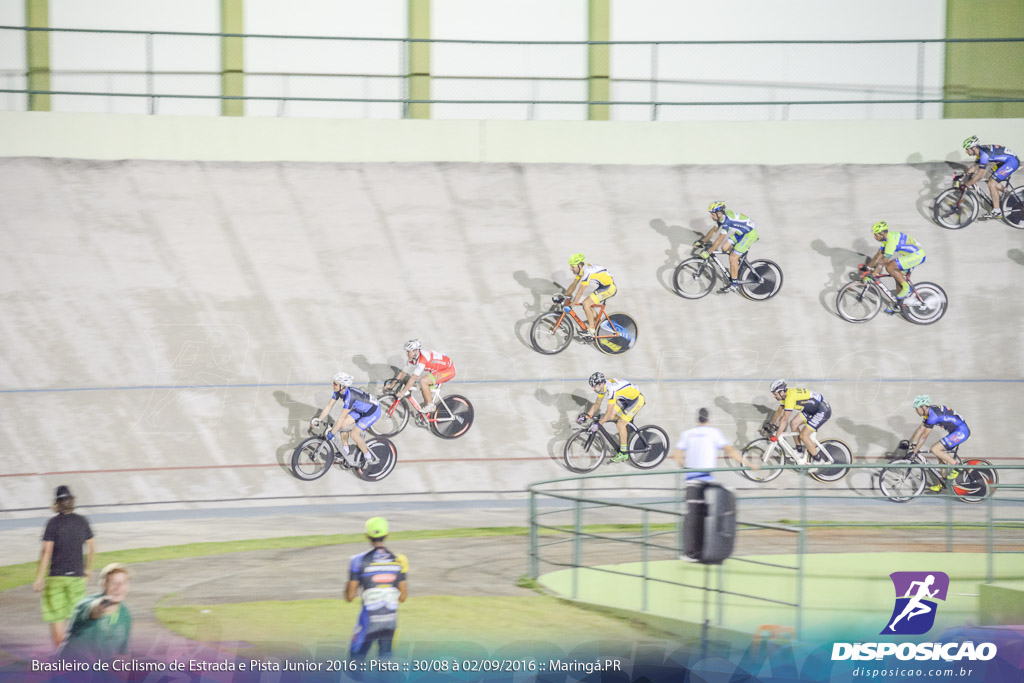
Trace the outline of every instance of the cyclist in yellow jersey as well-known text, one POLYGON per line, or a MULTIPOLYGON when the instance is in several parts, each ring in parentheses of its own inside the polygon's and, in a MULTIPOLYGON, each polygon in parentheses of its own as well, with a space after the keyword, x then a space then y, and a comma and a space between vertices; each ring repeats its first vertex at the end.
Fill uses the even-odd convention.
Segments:
POLYGON ((617 289, 610 273, 602 266, 586 263, 584 254, 578 252, 570 257, 569 264, 575 279, 566 291, 565 295, 568 300, 564 311, 569 312, 571 306, 579 303, 583 296, 585 290, 592 282, 597 285, 596 290, 583 300, 583 306, 588 325, 587 334, 591 337, 596 336, 596 307, 616 293, 617 289))
POLYGON ((797 451, 806 446, 812 460, 817 459, 818 449, 811 437, 813 433, 831 417, 831 407, 821 394, 802 388, 789 388, 785 380, 780 379, 773 382, 770 388, 773 397, 780 401, 780 405, 764 425, 781 433, 787 431, 798 431, 797 451))
POLYGON ((580 415, 577 421, 582 425, 599 411, 606 395, 608 396, 608 406, 604 416, 596 419, 590 427, 591 431, 597 431, 600 424, 615 419, 620 441, 620 449, 618 454, 612 458, 610 462, 622 462, 628 459, 627 436, 627 425, 645 405, 645 398, 634 384, 626 380, 606 378, 602 372, 595 372, 589 379, 589 384, 598 397, 585 415, 580 415))

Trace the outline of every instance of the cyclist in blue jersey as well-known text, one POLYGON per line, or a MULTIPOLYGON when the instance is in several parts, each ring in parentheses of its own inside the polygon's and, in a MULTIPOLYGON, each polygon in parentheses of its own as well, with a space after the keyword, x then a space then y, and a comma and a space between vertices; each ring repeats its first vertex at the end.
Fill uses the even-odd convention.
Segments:
POLYGON ((993 204, 993 210, 985 214, 982 218, 996 218, 1002 215, 1000 204, 1000 194, 1002 187, 1020 164, 1019 159, 1013 151, 1006 147, 998 145, 980 145, 977 136, 972 136, 963 141, 963 147, 966 153, 975 158, 976 162, 968 171, 964 181, 965 185, 973 185, 982 179, 990 163, 996 165, 987 183, 993 204))
POLYGON ((738 269, 741 258, 758 239, 758 235, 755 224, 750 218, 740 213, 727 209, 723 201, 713 201, 708 205, 708 210, 715 224, 703 237, 694 244, 695 248, 701 249, 699 256, 704 259, 710 258, 710 253, 717 250, 725 239, 730 243, 722 250, 729 253, 731 281, 718 291, 723 294, 738 289, 738 269), (716 231, 719 235, 708 249, 707 245, 716 231))
POLYGON ((873 269, 871 275, 876 278, 880 276, 882 267, 901 286, 897 293, 897 299, 902 299, 910 294, 910 286, 904 274, 925 261, 926 253, 919 243, 907 234, 891 230, 885 221, 879 221, 872 227, 874 239, 883 243, 879 250, 866 265, 869 269, 873 269))
POLYGON ((375 517, 366 521, 366 535, 372 547, 368 550, 352 556, 349 561, 349 580, 346 587, 345 599, 351 603, 362 588, 362 608, 352 637, 350 654, 352 659, 361 660, 365 658, 374 642, 378 643, 378 656, 383 659, 390 656, 397 623, 398 605, 406 600, 408 592, 407 579, 409 564, 405 556, 388 550, 384 545, 388 532, 388 524, 385 518, 375 517))
POLYGON ((378 401, 363 390, 351 387, 354 379, 351 375, 339 372, 333 378, 334 391, 331 398, 318 416, 313 417, 310 426, 315 429, 320 426, 336 403, 341 401, 342 410, 333 426, 325 435, 328 440, 333 440, 339 433, 341 437, 341 454, 349 465, 356 466, 358 463, 348 444, 349 434, 363 456, 368 456, 369 452, 362 433, 380 418, 382 412, 378 401))
MULTIPOLYGON (((942 462, 953 467, 957 462, 950 453, 951 450, 968 439, 970 435, 970 431, 962 416, 947 406, 933 405, 929 395, 919 395, 914 399, 913 406, 918 415, 923 418, 922 424, 918 426, 908 444, 910 449, 920 451, 932 429, 937 426, 946 430, 947 435, 931 447, 930 452, 942 462)), ((961 474, 954 467, 947 475, 947 481, 955 480, 961 474)), ((944 484, 937 484, 929 488, 936 493, 942 490, 944 484)))

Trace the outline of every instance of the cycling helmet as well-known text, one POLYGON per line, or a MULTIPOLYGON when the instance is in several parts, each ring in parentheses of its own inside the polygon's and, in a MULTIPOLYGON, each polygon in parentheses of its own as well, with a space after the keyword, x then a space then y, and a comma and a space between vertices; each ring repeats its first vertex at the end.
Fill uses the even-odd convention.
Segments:
POLYGON ((913 407, 916 409, 920 407, 927 406, 931 405, 931 399, 929 395, 918 395, 913 402, 913 407))
POLYGON ((717 211, 725 211, 725 203, 721 201, 712 201, 708 206, 708 212, 713 213, 717 211))
POLYGON ((338 384, 344 387, 350 387, 354 380, 353 376, 342 372, 338 372, 333 378, 333 382, 338 384))
POLYGON ((784 379, 778 379, 771 383, 770 390, 772 394, 780 392, 786 391, 787 387, 787 381, 784 379))
POLYGON ((592 388, 596 388, 599 384, 604 383, 606 379, 605 375, 601 372, 595 372, 590 376, 589 380, 589 384, 592 388))
POLYGON ((422 346, 420 339, 410 339, 404 346, 404 350, 408 352, 409 351, 417 351, 421 350, 422 346))
POLYGON ((964 140, 963 144, 963 148, 965 151, 972 147, 979 146, 979 138, 975 135, 973 135, 964 140))
POLYGON ((570 256, 568 264, 572 266, 583 264, 585 260, 585 257, 583 253, 575 253, 570 256))
POLYGON ((872 228, 873 234, 880 234, 889 230, 889 226, 888 226, 886 221, 880 221, 875 223, 872 228))

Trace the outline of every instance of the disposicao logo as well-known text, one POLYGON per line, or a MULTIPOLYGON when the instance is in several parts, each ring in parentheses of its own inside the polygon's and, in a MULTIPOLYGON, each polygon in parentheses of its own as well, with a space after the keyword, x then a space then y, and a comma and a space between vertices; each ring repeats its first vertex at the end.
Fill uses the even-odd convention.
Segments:
POLYGON ((896 598, 894 608, 888 623, 880 634, 920 635, 929 631, 934 624, 937 610, 937 600, 946 601, 949 584, 949 576, 942 572, 893 572, 890 577, 894 585, 896 598))

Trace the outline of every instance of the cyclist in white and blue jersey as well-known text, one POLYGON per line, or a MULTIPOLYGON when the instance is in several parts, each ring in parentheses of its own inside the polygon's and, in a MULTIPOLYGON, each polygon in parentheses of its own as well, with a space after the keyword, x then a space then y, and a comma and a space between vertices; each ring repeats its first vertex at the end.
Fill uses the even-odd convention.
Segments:
POLYGON ((349 465, 356 466, 357 461, 348 444, 349 434, 363 456, 370 455, 362 433, 379 419, 382 411, 378 401, 363 390, 351 386, 355 379, 350 375, 339 372, 333 378, 334 391, 331 398, 318 416, 314 417, 311 422, 311 427, 315 428, 320 426, 337 402, 341 402, 342 410, 333 426, 324 436, 330 441, 340 434, 341 442, 341 454, 349 465))
POLYGON ((976 162, 968 171, 964 183, 968 185, 973 185, 982 179, 989 164, 995 164, 995 168, 987 182, 993 205, 993 210, 985 214, 982 218, 995 218, 1002 215, 1000 204, 1000 185, 1006 182, 1012 173, 1019 168, 1019 159, 1015 153, 1007 147, 999 145, 980 145, 977 136, 972 136, 963 141, 963 147, 966 153, 975 158, 976 162))
MULTIPOLYGON (((930 450, 940 461, 948 465, 955 465, 956 461, 949 451, 965 442, 970 436, 970 430, 964 419, 955 410, 943 405, 933 405, 929 395, 919 395, 914 399, 913 406, 918 415, 923 418, 922 424, 918 426, 908 443, 914 451, 919 451, 933 428, 937 426, 946 430, 947 434, 944 438, 934 444, 930 450)), ((955 469, 951 469, 947 475, 948 482, 954 480, 961 474, 955 469)), ((944 487, 941 483, 930 487, 932 491, 938 492, 944 487)))
POLYGON ((713 201, 708 205, 708 210, 715 225, 693 246, 702 250, 698 255, 704 259, 710 258, 710 253, 717 250, 725 239, 730 243, 722 250, 729 253, 730 271, 731 281, 720 289, 720 294, 736 290, 738 286, 738 271, 740 260, 758 239, 758 235, 755 224, 750 218, 740 213, 727 209, 723 201, 713 201), (705 248, 716 231, 718 235, 710 248, 705 248))

